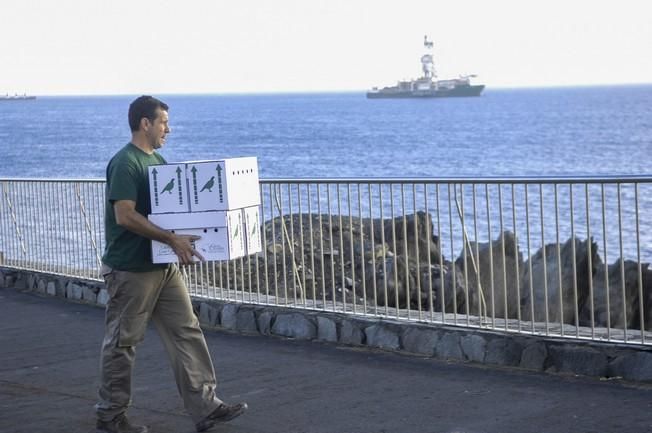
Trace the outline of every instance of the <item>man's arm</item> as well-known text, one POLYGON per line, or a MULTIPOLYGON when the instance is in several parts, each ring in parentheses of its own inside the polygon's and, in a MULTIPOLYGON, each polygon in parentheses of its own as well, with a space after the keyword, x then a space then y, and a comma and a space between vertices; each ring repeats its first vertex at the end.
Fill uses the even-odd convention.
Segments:
POLYGON ((131 200, 119 200, 114 202, 114 211, 117 224, 130 231, 152 240, 154 240, 165 243, 171 247, 177 255, 182 264, 188 264, 192 263, 192 257, 195 256, 201 260, 205 260, 193 247, 190 242, 201 238, 198 236, 187 236, 177 235, 161 228, 152 223, 146 218, 135 210, 136 203, 131 200))

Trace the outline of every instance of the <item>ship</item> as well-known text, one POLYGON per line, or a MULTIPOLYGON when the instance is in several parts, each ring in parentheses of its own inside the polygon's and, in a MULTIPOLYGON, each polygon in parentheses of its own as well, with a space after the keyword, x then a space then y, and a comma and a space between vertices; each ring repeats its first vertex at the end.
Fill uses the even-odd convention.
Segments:
POLYGON ((426 51, 421 57, 421 61, 423 76, 415 80, 408 80, 398 81, 397 85, 380 88, 375 87, 366 93, 367 98, 373 99, 380 98, 426 98, 449 97, 465 97, 480 96, 485 87, 483 84, 471 84, 471 79, 476 77, 476 75, 461 75, 457 78, 442 80, 437 80, 437 76, 432 53, 433 47, 433 42, 428 40, 427 34, 424 38, 424 47, 426 51))
POLYGON ((25 94, 21 95, 18 94, 10 95, 8 93, 4 95, 0 95, 0 101, 7 101, 28 100, 32 100, 36 99, 36 96, 30 95, 25 94))

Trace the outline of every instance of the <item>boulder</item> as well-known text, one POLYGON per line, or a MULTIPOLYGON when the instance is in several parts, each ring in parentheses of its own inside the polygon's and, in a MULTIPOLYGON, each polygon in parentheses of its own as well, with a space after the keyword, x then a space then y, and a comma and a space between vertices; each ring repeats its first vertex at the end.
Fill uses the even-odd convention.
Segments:
POLYGON ((364 340, 364 333, 360 328, 355 321, 346 319, 342 321, 340 332, 340 337, 339 342, 344 344, 355 345, 361 345, 364 340))
POLYGON ((468 282, 471 314, 476 314, 479 310, 478 302, 483 299, 483 310, 489 317, 518 318, 519 299, 518 292, 519 274, 523 267, 523 260, 516 237, 512 232, 507 231, 499 234, 495 241, 484 243, 470 242, 466 252, 466 261, 463 254, 456 260, 456 264, 468 277, 468 282))
POLYGON ((267 310, 257 314, 257 323, 260 334, 265 335, 270 335, 271 333, 272 323, 275 316, 273 311, 267 310))
POLYGON ((407 327, 403 332, 401 338, 403 349, 412 353, 416 353, 429 356, 433 356, 435 348, 439 340, 440 336, 437 331, 430 329, 422 329, 411 327, 407 327))
POLYGON ((250 308, 241 308, 237 311, 236 318, 236 329, 241 332, 250 333, 257 333, 258 329, 254 310, 250 308))
POLYGON ((234 330, 237 328, 237 315, 240 305, 241 304, 228 303, 223 305, 220 315, 220 325, 224 328, 234 330))
POLYGON ((299 313, 292 313, 290 314, 279 314, 276 318, 272 327, 272 333, 278 335, 300 339, 314 339, 317 335, 317 326, 303 314, 299 313))
POLYGON ((464 276, 461 270, 454 263, 445 261, 443 267, 437 265, 432 268, 429 274, 432 278, 433 296, 433 311, 442 311, 445 313, 466 313, 466 293, 464 283, 464 276))
POLYGON ((571 238, 562 245, 554 244, 548 244, 523 264, 523 271, 521 275, 521 308, 523 320, 534 320, 540 322, 546 321, 546 300, 548 305, 547 318, 548 322, 560 322, 574 324, 576 319, 575 311, 583 305, 589 295, 589 281, 596 272, 596 267, 600 262, 597 245, 592 239, 583 241, 577 238, 571 238), (589 248, 592 267, 589 270, 589 248), (544 258, 545 257, 546 272, 544 275, 544 258))
POLYGON ((439 263, 439 258, 441 254, 438 237, 434 235, 432 217, 430 214, 423 211, 417 211, 416 213, 384 220, 374 219, 374 239, 376 243, 381 244, 384 234, 384 240, 394 254, 408 257, 422 263, 427 263, 429 258, 431 263, 439 263))
POLYGON ((471 361, 480 363, 484 361, 485 356, 486 352, 487 344, 486 340, 480 335, 468 335, 466 336, 462 336, 460 342, 462 350, 466 358, 471 361))
POLYGON ((365 328, 365 330, 367 345, 388 350, 398 350, 400 346, 398 334, 391 330, 386 325, 382 324, 373 325, 369 327, 365 328))
POLYGON ((317 339, 319 340, 331 342, 337 342, 338 339, 337 334, 337 325, 335 321, 329 318, 325 317, 318 316, 317 319, 318 330, 317 339))
MULTIPOLYGON (((640 307, 638 263, 630 260, 618 259, 606 269, 603 263, 598 263, 596 272, 593 278, 593 297, 588 296, 580 310, 580 325, 591 326, 591 307, 594 311, 593 320, 595 326, 605 327, 609 325, 614 328, 640 329, 640 307)), ((652 288, 646 286, 650 281, 647 277, 649 264, 645 263, 641 267, 643 294, 648 296, 652 288)), ((646 318, 650 314, 649 310, 645 314, 646 318)))

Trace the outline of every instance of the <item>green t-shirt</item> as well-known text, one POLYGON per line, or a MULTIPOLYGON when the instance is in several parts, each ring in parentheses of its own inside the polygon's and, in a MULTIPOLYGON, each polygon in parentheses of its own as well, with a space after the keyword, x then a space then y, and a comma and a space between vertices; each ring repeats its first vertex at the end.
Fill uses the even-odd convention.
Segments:
POLYGON ((107 265, 118 270, 138 272, 143 272, 163 268, 166 264, 152 264, 151 241, 118 225, 115 218, 113 202, 120 200, 133 200, 136 204, 136 211, 146 217, 151 211, 148 172, 147 166, 166 163, 165 159, 156 152, 150 155, 146 153, 131 143, 129 143, 116 153, 107 166, 106 175, 105 235, 106 241, 106 246, 102 260, 107 265))

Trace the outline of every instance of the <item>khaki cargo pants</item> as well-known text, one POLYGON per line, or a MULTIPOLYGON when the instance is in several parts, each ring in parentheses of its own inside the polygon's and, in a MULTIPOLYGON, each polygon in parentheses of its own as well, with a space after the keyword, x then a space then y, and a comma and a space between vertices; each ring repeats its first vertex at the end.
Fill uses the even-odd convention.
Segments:
POLYGON ((103 265, 102 271, 110 298, 107 304, 105 330, 101 356, 101 382, 99 392, 100 401, 95 405, 98 418, 106 422, 125 412, 131 401, 131 381, 137 345, 143 340, 148 323, 151 318, 164 344, 172 366, 178 390, 183 400, 185 408, 195 422, 202 420, 223 402, 215 395, 216 380, 213 366, 205 340, 197 319, 193 312, 189 295, 177 265, 170 265, 165 268, 149 272, 131 272, 115 270, 103 265))

